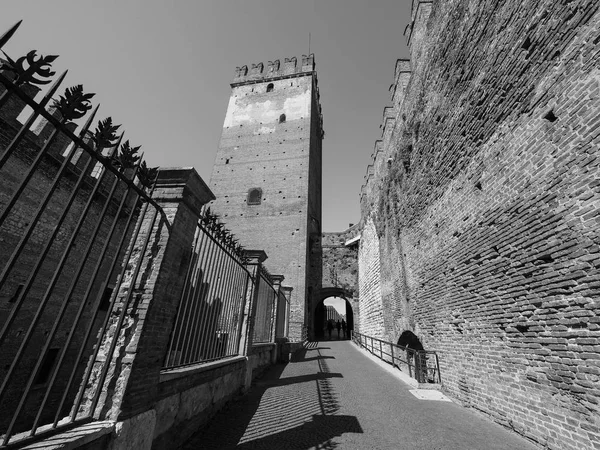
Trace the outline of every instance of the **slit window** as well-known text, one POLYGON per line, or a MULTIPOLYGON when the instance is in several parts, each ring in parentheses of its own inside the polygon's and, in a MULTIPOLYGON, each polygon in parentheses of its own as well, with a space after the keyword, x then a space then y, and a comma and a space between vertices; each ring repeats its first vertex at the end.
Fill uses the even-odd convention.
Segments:
POLYGON ((258 188, 253 188, 248 191, 247 198, 247 204, 250 205, 259 205, 261 204, 262 194, 262 189, 258 188))
POLYGON ((266 92, 268 93, 273 91, 274 87, 273 83, 269 83, 267 86, 266 92))
POLYGON ((285 114, 281 114, 279 118, 279 123, 285 123, 286 121, 286 116, 285 114))

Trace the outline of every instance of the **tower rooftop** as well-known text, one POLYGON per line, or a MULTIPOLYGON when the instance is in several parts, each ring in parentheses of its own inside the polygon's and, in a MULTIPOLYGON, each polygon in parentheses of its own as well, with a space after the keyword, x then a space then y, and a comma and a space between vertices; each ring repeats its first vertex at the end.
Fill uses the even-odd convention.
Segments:
POLYGON ((289 78, 301 75, 312 74, 315 70, 314 54, 302 55, 301 64, 298 64, 297 57, 285 58, 282 65, 280 60, 268 61, 266 65, 262 62, 254 64, 237 67, 233 81, 230 86, 238 86, 243 84, 258 83, 274 79, 289 78))

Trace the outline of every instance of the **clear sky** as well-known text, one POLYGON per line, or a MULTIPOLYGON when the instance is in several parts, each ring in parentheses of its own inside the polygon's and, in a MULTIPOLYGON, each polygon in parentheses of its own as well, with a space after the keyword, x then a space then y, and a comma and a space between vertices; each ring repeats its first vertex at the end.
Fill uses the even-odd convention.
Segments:
POLYGON ((389 104, 389 87, 393 80, 395 60, 409 57, 403 32, 410 19, 410 0, 162 0, 19 0, 2 2, 0 34, 18 20, 23 19, 21 28, 5 49, 13 59, 34 48, 44 54, 59 54, 54 66, 58 70, 70 69, 66 85, 83 84, 86 91, 96 93, 95 102, 102 104, 100 116, 110 116, 123 127, 132 144, 141 145, 149 166, 193 166, 208 183, 221 133, 235 67, 306 54, 311 32, 311 51, 315 54, 324 118, 325 139, 323 145, 323 231, 340 231, 359 220, 359 194, 375 140, 379 138, 383 107, 389 104))
POLYGON ((345 315, 346 313, 346 300, 342 298, 336 297, 332 297, 325 299, 323 303, 327 306, 333 306, 338 312, 339 313, 345 315))

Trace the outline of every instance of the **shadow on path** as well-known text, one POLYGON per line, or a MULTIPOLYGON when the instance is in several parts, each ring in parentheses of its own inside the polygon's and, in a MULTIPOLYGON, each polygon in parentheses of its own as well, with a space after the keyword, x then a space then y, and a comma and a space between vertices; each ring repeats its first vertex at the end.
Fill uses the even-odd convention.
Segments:
POLYGON ((321 355, 320 351, 328 347, 319 347, 318 342, 312 342, 292 356, 291 364, 279 364, 271 368, 260 378, 256 380, 247 395, 232 403, 218 413, 205 428, 195 435, 181 448, 185 450, 200 449, 306 449, 310 448, 327 449, 339 448, 333 439, 345 433, 363 433, 357 417, 337 414, 340 408, 337 394, 333 388, 331 380, 335 378, 343 378, 343 374, 330 372, 326 359, 335 359, 334 357, 321 355))

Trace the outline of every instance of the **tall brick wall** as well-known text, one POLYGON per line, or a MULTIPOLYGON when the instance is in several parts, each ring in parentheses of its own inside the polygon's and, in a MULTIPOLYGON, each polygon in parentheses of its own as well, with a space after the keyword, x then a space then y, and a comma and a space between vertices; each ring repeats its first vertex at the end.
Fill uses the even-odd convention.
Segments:
POLYGON ((388 339, 397 339, 403 330, 414 331, 426 349, 439 351, 443 384, 450 394, 530 438, 553 449, 592 449, 600 445, 600 303, 600 237, 598 232, 600 116, 600 17, 598 1, 470 1, 463 0, 420 3, 429 16, 418 13, 408 35, 412 61, 399 63, 391 93, 392 107, 385 112, 381 148, 376 150, 362 192, 363 229, 359 256, 361 305, 381 292, 382 318, 377 319, 378 299, 369 316, 361 306, 363 332, 375 334, 379 323, 388 339))
POLYGON ((360 332, 371 336, 382 337, 384 332, 383 321, 384 314, 381 293, 379 239, 376 232, 375 226, 371 218, 367 218, 364 223, 363 227, 358 255, 359 275, 358 281, 359 289, 359 302, 361 313, 359 323, 359 328, 360 332))
POLYGON ((347 229, 341 232, 327 232, 320 235, 321 254, 318 263, 322 269, 318 272, 322 275, 321 289, 317 291, 311 309, 311 315, 309 321, 309 332, 310 338, 318 339, 323 337, 326 329, 324 325, 326 316, 326 310, 323 303, 325 299, 332 297, 346 298, 346 319, 349 329, 358 330, 358 326, 360 315, 358 292, 358 249, 360 238, 358 225, 352 225, 347 229))
POLYGON ((291 339, 299 339, 308 311, 310 295, 320 284, 320 264, 311 263, 311 257, 319 259, 319 239, 321 223, 321 156, 322 122, 314 61, 312 56, 303 57, 302 64, 297 64, 295 58, 287 59, 281 66, 277 60, 266 67, 255 65, 249 70, 245 67, 239 68, 233 83, 221 139, 211 178, 210 186, 216 197, 212 207, 246 248, 263 248, 268 256, 267 266, 273 272, 284 275, 286 284, 293 288, 291 303, 290 332, 291 339), (260 204, 247 204, 247 194, 252 187, 262 189, 260 204), (280 121, 283 113, 286 121, 280 121))
POLYGON ((355 225, 342 232, 329 232, 321 234, 322 257, 321 261, 322 267, 322 284, 323 288, 332 287, 338 287, 343 288, 350 296, 358 296, 358 240, 359 236, 358 226, 355 225))

